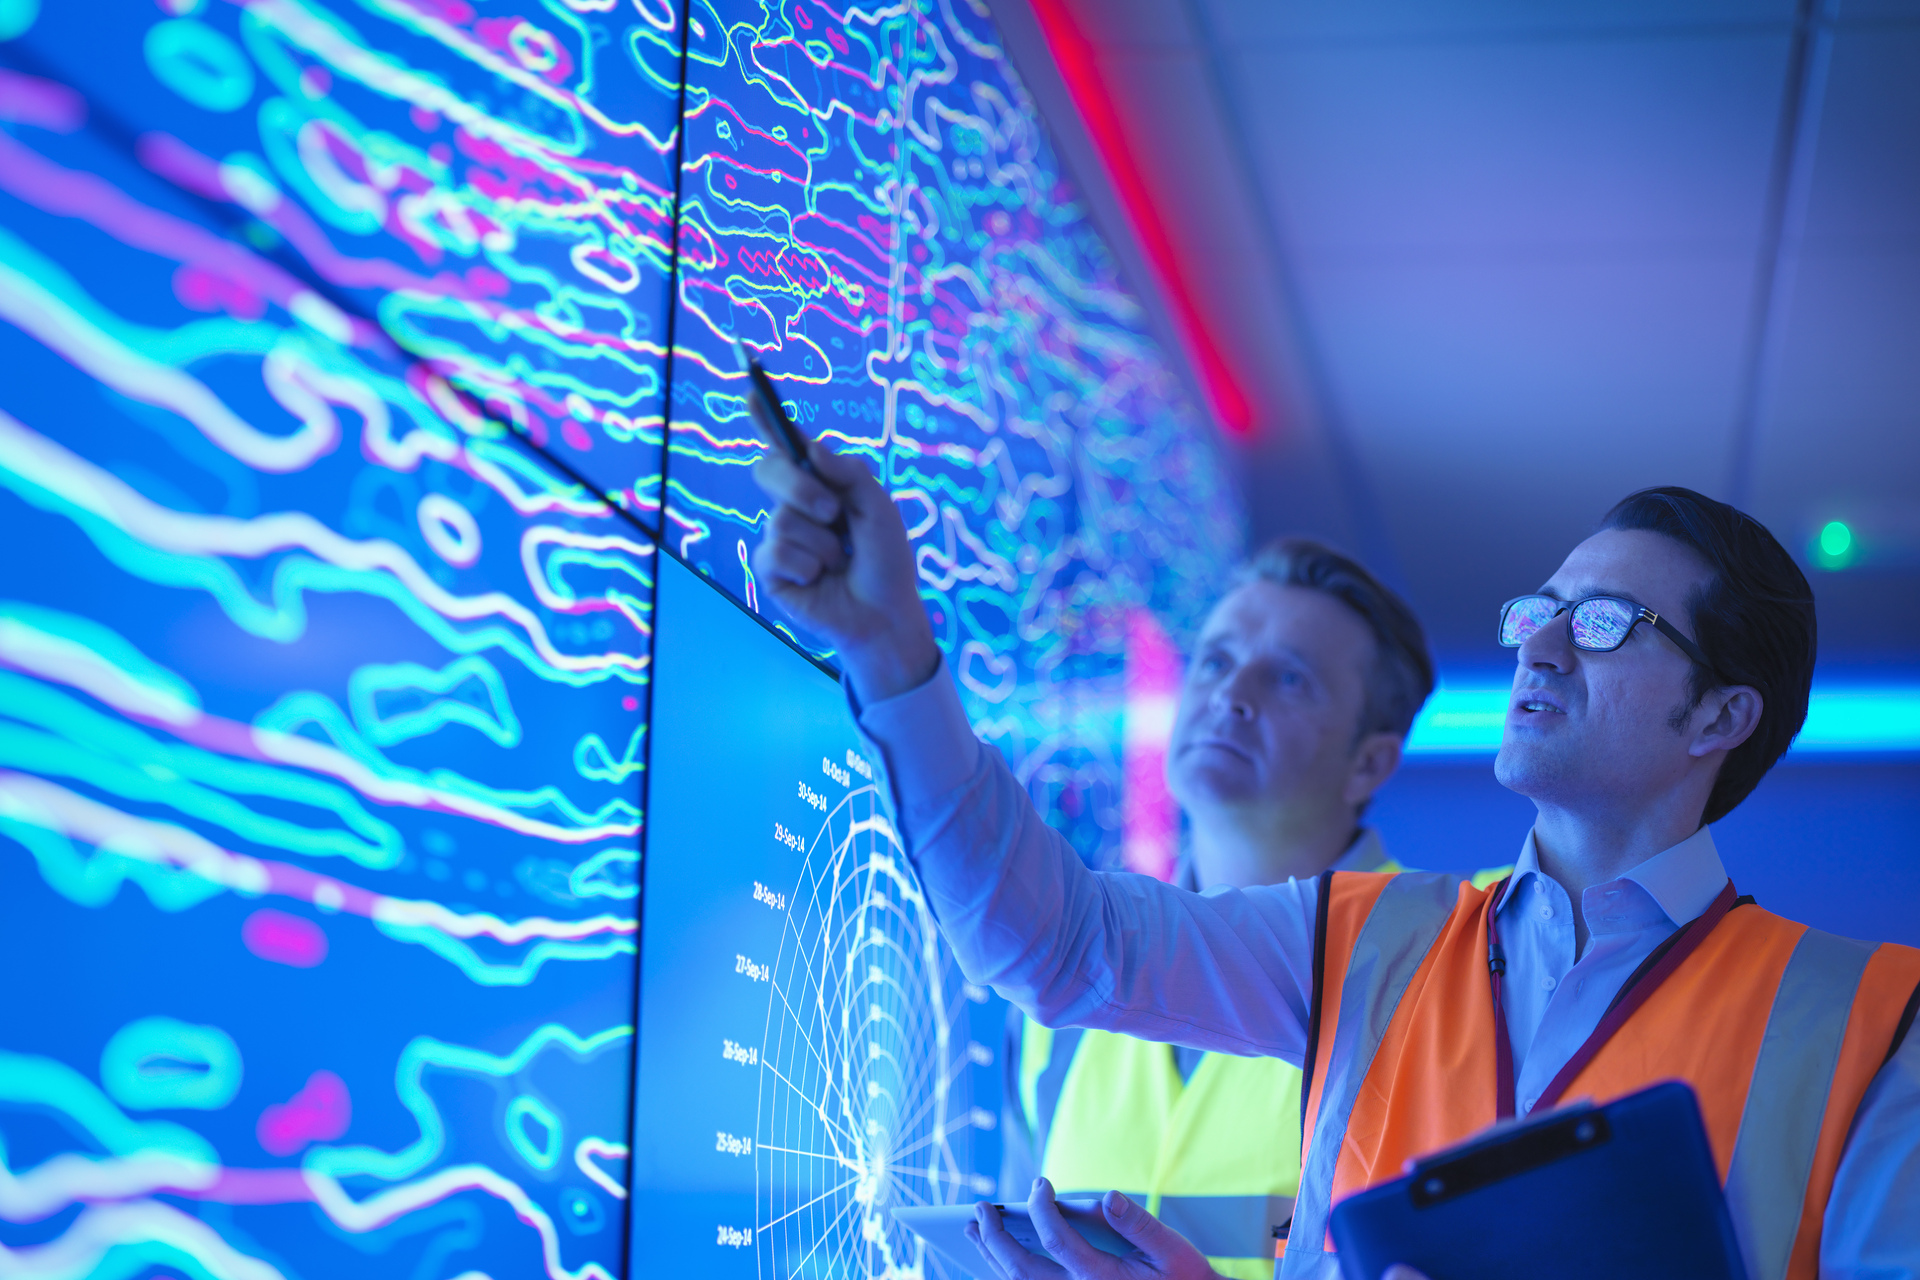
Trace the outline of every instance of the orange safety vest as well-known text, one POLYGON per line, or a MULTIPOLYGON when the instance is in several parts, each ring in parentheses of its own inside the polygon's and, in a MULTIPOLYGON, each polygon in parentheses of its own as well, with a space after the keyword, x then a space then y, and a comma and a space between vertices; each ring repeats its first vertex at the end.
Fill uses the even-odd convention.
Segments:
MULTIPOLYGON (((1747 904, 1728 912, 1702 936, 1683 940, 1692 948, 1573 1076, 1562 1096, 1609 1101, 1662 1080, 1683 1079, 1696 1091, 1751 1280, 1815 1280, 1825 1207, 1854 1114, 1868 1086, 1904 1035, 1920 1000, 1920 949, 1839 939, 1747 904)), ((1453 875, 1338 873, 1321 877, 1300 1188, 1279 1278, 1338 1274, 1326 1235, 1329 1207, 1349 1194, 1400 1175, 1406 1161, 1470 1137, 1499 1117, 1496 1012, 1489 976, 1488 922, 1499 886, 1477 887, 1453 875)))

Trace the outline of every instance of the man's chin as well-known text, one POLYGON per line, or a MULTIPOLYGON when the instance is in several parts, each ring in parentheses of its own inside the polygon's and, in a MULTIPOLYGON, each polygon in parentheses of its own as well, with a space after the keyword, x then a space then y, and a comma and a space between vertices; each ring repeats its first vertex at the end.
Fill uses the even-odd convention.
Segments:
POLYGON ((1510 737, 1502 741, 1494 763, 1494 773, 1497 781, 1506 788, 1529 798, 1536 798, 1551 791, 1557 782, 1567 776, 1569 763, 1566 752, 1558 749, 1559 745, 1532 740, 1515 740, 1510 737))
POLYGON ((1251 762, 1232 753, 1217 749, 1211 749, 1203 753, 1190 753, 1184 756, 1170 778, 1170 790, 1181 805, 1189 809, 1211 803, 1239 803, 1260 794, 1260 779, 1251 762))

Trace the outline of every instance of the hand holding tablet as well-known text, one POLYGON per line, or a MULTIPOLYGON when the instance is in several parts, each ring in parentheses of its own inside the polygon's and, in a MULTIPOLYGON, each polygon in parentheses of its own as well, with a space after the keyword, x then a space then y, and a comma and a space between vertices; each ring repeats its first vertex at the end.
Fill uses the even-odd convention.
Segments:
POLYGON ((982 1280, 1200 1280, 1216 1273, 1193 1245, 1118 1191, 1099 1199, 1056 1200, 1050 1183, 1041 1178, 1026 1205, 935 1206, 893 1209, 895 1218, 920 1235, 951 1264, 982 1280))

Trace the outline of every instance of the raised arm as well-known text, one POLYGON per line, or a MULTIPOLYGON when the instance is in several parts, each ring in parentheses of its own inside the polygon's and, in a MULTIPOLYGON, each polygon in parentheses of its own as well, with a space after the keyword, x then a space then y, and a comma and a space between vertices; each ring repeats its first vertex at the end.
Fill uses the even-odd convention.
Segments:
POLYGON ((813 443, 814 475, 770 454, 755 473, 777 504, 754 565, 765 590, 802 623, 836 642, 864 732, 879 747, 903 838, 943 931, 970 980, 993 986, 1045 1024, 1098 1027, 1220 1051, 1301 1059, 1309 988, 1315 887, 1309 882, 1196 896, 1142 876, 1089 873, 1070 846, 1043 821, 997 751, 981 747, 964 718, 918 596, 911 546, 891 501, 863 465, 813 443), (845 512, 851 556, 830 525, 845 512))
POLYGON ((998 752, 974 740, 944 669, 920 689, 864 710, 861 726, 881 750, 902 834, 941 926, 971 980, 993 986, 1044 1024, 1096 1027, 1218 1051, 1300 1058, 1310 982, 1314 884, 1296 882, 1255 890, 1192 894, 1141 875, 1092 873, 1065 840, 1044 822, 998 752))

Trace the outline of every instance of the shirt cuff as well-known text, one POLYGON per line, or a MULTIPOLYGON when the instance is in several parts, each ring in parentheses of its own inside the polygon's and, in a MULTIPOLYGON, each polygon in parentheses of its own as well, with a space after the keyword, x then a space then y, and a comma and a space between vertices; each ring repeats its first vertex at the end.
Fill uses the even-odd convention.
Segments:
POLYGON ((903 811, 953 791, 974 776, 982 750, 962 707, 943 658, 931 677, 917 688, 862 708, 847 688, 849 702, 861 732, 878 750, 891 785, 894 801, 903 811))

